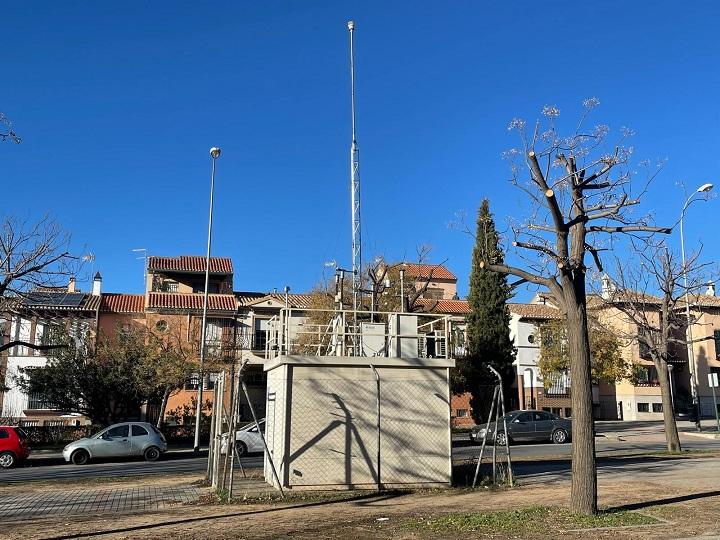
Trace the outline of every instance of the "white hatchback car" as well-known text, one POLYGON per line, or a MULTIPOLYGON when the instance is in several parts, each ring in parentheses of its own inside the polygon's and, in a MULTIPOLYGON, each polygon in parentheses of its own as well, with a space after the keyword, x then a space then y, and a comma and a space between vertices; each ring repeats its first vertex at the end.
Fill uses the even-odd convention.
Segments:
MULTIPOLYGON (((241 429, 236 431, 236 445, 237 455, 242 456, 254 452, 262 452, 264 449, 261 436, 254 422, 253 422, 241 429)), ((227 453, 227 433, 222 435, 221 448, 221 453, 227 453)), ((258 423, 264 434, 265 426, 265 419, 261 419, 258 423)))

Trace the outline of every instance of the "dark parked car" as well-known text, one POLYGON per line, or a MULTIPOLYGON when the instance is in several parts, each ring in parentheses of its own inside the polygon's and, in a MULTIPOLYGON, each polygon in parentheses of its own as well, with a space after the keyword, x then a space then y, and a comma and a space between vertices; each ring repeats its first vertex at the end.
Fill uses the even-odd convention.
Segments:
POLYGON ((7 469, 12 467, 25 460, 30 455, 30 448, 28 444, 28 437, 22 429, 12 426, 0 426, 0 467, 7 469))
POLYGON ((685 420, 693 422, 697 422, 697 412, 695 408, 691 406, 685 407, 676 408, 675 414, 676 420, 685 420))
MULTIPOLYGON (((570 419, 565 419, 545 411, 529 410, 527 411, 514 411, 505 415, 505 423, 501 420, 498 425, 497 440, 498 445, 504 445, 506 441, 504 427, 506 423, 510 442, 517 441, 551 441, 557 444, 566 443, 570 441, 572 431, 570 419)), ((471 442, 481 443, 485 433, 485 423, 472 429, 470 436, 471 442)), ((495 430, 495 422, 490 422, 487 440, 491 443, 495 430)))

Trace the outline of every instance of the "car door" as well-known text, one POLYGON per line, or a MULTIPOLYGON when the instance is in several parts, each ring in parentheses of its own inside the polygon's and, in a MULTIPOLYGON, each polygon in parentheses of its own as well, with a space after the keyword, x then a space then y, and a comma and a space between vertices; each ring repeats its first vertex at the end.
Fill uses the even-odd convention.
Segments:
POLYGON ((533 413, 534 417, 535 438, 539 440, 550 440, 556 417, 552 414, 545 411, 537 411, 533 413))
MULTIPOLYGON (((264 450, 261 437, 257 427, 253 426, 248 432, 248 452, 260 452, 264 450)), ((260 429, 262 429, 264 434, 265 425, 265 421, 261 421, 257 424, 259 424, 260 429)))
POLYGON ((510 437, 514 440, 526 440, 534 438, 534 427, 533 416, 531 412, 524 412, 519 414, 512 420, 508 426, 508 430, 510 431, 510 437))
POLYGON ((94 457, 116 457, 129 456, 131 452, 130 429, 129 424, 122 424, 112 427, 101 434, 95 441, 93 448, 94 457))
POLYGON ((135 456, 142 455, 145 448, 148 444, 150 435, 148 431, 144 426, 136 424, 132 424, 131 429, 131 454, 135 456))

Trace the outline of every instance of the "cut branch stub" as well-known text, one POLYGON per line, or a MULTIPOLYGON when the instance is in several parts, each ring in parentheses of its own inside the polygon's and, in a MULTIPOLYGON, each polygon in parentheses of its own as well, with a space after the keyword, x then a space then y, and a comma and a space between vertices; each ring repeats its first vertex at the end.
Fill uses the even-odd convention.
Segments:
POLYGON ((545 196, 548 198, 550 198, 554 196, 554 190, 550 188, 548 188, 545 192, 545 196))

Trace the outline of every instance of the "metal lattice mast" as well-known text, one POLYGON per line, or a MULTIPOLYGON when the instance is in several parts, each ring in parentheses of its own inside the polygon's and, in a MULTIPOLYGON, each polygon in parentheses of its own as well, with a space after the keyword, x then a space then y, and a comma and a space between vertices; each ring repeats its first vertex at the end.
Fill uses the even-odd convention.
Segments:
POLYGON ((359 165, 359 151, 356 139, 355 104, 355 79, 354 56, 354 44, 353 39, 355 26, 353 21, 348 21, 350 45, 351 103, 352 125, 352 140, 350 156, 350 162, 352 229, 352 263, 353 309, 357 311, 360 306, 360 292, 362 287, 361 278, 362 253, 361 246, 360 188, 359 165))

